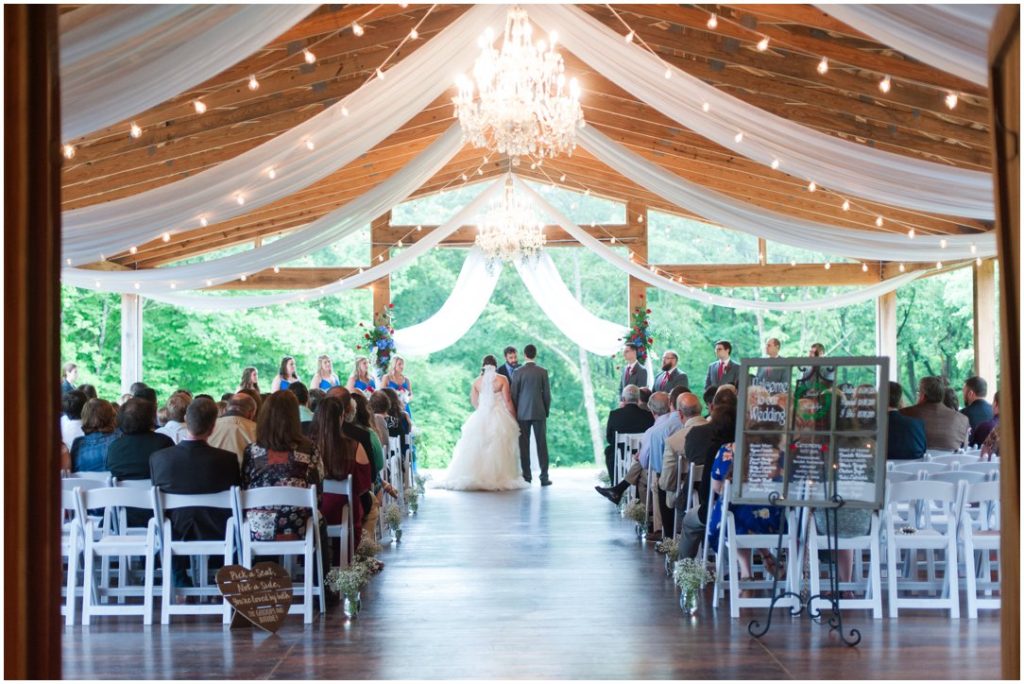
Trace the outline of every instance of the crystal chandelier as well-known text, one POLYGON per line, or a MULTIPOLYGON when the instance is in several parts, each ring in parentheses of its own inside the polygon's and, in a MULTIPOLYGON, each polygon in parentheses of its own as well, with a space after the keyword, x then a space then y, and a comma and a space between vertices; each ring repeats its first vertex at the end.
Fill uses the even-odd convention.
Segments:
POLYGON ((580 105, 580 87, 576 78, 566 80, 563 58, 554 50, 558 35, 552 32, 549 46, 541 39, 535 47, 532 41, 532 28, 525 10, 515 5, 507 14, 503 41, 500 52, 493 47, 495 36, 490 27, 480 39, 481 54, 475 63, 472 80, 462 74, 456 79, 460 94, 452 99, 466 142, 511 156, 515 165, 522 156, 553 157, 563 152, 571 155, 576 143, 576 129, 584 125, 582 109, 580 105))
POLYGON ((537 220, 531 204, 515 192, 511 177, 506 182, 503 196, 490 205, 479 226, 479 232, 474 243, 483 251, 490 269, 503 262, 528 262, 537 258, 546 241, 543 231, 544 225, 537 220))

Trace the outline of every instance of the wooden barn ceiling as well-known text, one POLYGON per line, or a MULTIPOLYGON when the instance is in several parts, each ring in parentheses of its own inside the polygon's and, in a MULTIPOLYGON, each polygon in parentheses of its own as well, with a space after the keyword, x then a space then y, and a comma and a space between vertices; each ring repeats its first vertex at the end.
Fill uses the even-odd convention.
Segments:
MULTIPOLYGON (((612 5, 646 43, 667 61, 742 100, 824 133, 911 157, 967 169, 988 170, 991 160, 988 101, 985 89, 905 57, 807 5, 648 5, 612 5), (948 109, 943 100, 949 90, 960 94, 956 109, 948 109), (894 79, 891 91, 883 94, 877 83, 886 73, 894 79), (830 57, 830 69, 822 76, 815 70, 821 55, 830 57), (759 52, 754 46, 762 34, 772 39, 770 50, 759 52), (718 28, 707 29, 708 10, 719 13, 718 28)), ((63 169, 63 207, 70 210, 122 198, 190 176, 259 145, 302 122, 360 87, 420 20, 419 39, 405 43, 392 59, 392 64, 408 56, 467 9, 458 5, 324 5, 262 50, 196 88, 132 118, 144 131, 139 139, 129 137, 127 121, 76 140, 77 155, 63 169), (317 41, 315 65, 304 64, 301 49, 317 41), (250 91, 245 83, 251 73, 261 73, 259 90, 250 91), (208 110, 196 115, 191 102, 201 96, 208 110), (366 31, 358 38, 349 27, 358 18, 366 31)), ((842 199, 828 191, 806 192, 805 181, 750 161, 682 127, 626 93, 561 48, 569 71, 581 79, 586 123, 675 174, 766 209, 863 230, 904 230, 895 223, 914 223, 922 233, 965 233, 989 230, 985 222, 890 208, 859 200, 852 211, 841 211, 842 199), (879 213, 892 219, 880 229, 873 222, 879 213)), ((298 193, 234 219, 139 246, 136 255, 118 254, 110 260, 125 267, 145 268, 286 232, 317 218, 374 187, 406 164, 455 122, 449 91, 362 157, 298 193)), ((556 158, 535 171, 523 164, 520 174, 623 201, 630 200, 679 215, 687 215, 577 148, 572 157, 556 158)), ((421 196, 460 183, 463 172, 477 180, 499 176, 509 162, 494 155, 483 164, 484 151, 465 148, 415 194, 421 196)), ((607 5, 583 5, 588 13, 621 34, 622 26, 607 5)))

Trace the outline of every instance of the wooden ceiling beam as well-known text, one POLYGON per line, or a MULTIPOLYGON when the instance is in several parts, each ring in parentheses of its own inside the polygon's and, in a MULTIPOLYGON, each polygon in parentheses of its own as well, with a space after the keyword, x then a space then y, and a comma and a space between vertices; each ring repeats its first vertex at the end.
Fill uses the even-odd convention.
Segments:
POLYGON ((809 27, 832 33, 840 33, 850 37, 873 42, 877 42, 872 38, 856 30, 812 5, 804 4, 786 5, 776 4, 754 5, 742 5, 730 5, 740 10, 748 12, 755 12, 772 21, 771 23, 795 24, 809 27))

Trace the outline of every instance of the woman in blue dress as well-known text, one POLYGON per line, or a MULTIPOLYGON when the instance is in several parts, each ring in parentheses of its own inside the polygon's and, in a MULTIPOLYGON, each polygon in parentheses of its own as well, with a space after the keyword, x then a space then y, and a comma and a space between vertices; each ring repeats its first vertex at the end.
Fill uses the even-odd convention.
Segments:
POLYGON ((321 355, 318 359, 318 367, 316 372, 312 378, 309 387, 312 389, 319 389, 325 392, 331 388, 340 385, 340 381, 337 375, 333 373, 332 361, 328 355, 321 355))
POLYGON ((411 386, 411 382, 408 377, 404 376, 404 360, 401 356, 395 355, 392 361, 391 368, 388 374, 383 377, 381 381, 382 388, 394 390, 400 397, 405 412, 412 418, 410 404, 412 397, 411 386))
POLYGON ((299 378, 296 374, 296 365, 293 357, 285 356, 282 360, 279 371, 272 384, 271 388, 271 392, 276 392, 280 390, 286 390, 292 383, 299 382, 299 378))
POLYGON ((366 396, 372 394, 377 388, 376 382, 372 375, 369 374, 369 361, 367 357, 358 357, 355 362, 355 368, 346 385, 350 392, 357 390, 362 391, 366 396))

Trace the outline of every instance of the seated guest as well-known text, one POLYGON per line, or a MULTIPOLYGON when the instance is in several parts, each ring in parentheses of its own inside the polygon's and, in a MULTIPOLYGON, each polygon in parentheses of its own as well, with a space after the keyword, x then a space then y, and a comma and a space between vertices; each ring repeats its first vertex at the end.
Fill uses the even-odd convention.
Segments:
POLYGON ((175 444, 185 437, 187 433, 187 429, 184 423, 186 412, 191 400, 188 395, 179 390, 170 396, 165 407, 167 410, 167 420, 156 432, 164 434, 171 438, 175 444))
MULTIPOLYGON (((987 395, 987 382, 979 376, 972 376, 966 380, 962 389, 964 405, 960 412, 967 416, 972 430, 976 428, 982 423, 992 419, 994 414, 992 406, 984 399, 987 395)), ((976 441, 979 445, 983 439, 976 441)))
POLYGON ((605 456, 606 466, 610 479, 614 478, 614 464, 615 434, 639 434, 644 432, 654 424, 654 418, 650 411, 643 409, 639 405, 640 388, 635 385, 627 385, 622 389, 620 407, 609 412, 606 424, 606 439, 605 456))
POLYGON ((924 424, 927 448, 931 450, 942 450, 953 451, 962 447, 966 442, 970 424, 966 416, 943 405, 944 388, 940 378, 933 376, 926 376, 919 381, 918 404, 900 410, 903 415, 922 420, 924 424))
POLYGON ((653 391, 649 388, 641 386, 639 390, 639 400, 638 404, 643 410, 648 411, 650 410, 648 404, 649 400, 653 393, 653 391))
POLYGON ((659 485, 660 489, 666 493, 666 506, 685 510, 690 502, 680 501, 681 506, 676 506, 676 496, 685 496, 685 489, 689 468, 684 456, 685 438, 693 427, 708 423, 701 415, 701 404, 697 396, 685 391, 677 399, 675 405, 683 426, 665 440, 663 463, 659 485), (677 492, 677 478, 680 486, 677 492))
POLYGON ((326 397, 326 393, 324 390, 316 389, 311 389, 309 392, 309 401, 307 405, 310 411, 315 414, 320 403, 326 397))
MULTIPOLYGON (((710 421, 706 424, 693 426, 686 438, 684 446, 684 456, 691 465, 704 465, 705 473, 709 474, 715 458, 722 445, 733 442, 736 428, 737 398, 734 389, 727 385, 719 388, 713 400, 710 421)), ((712 477, 703 477, 698 490, 700 505, 686 513, 683 519, 679 541, 679 558, 694 558, 703 539, 708 517, 708 506, 712 477)))
POLYGON ((999 423, 999 397, 1000 393, 997 391, 994 396, 994 400, 992 404, 992 409, 993 417, 990 419, 979 424, 976 428, 972 429, 970 440, 970 446, 979 446, 983 445, 990 433, 998 427, 999 423))
POLYGON ((76 389, 82 392, 87 398, 89 400, 98 398, 96 389, 93 385, 89 384, 82 384, 76 389))
MULTIPOLYGON (((157 451, 150 456, 149 467, 154 485, 164 492, 172 494, 210 494, 224 491, 241 484, 237 459, 232 452, 210 446, 207 441, 217 421, 216 404, 208 399, 197 399, 189 404, 185 416, 186 434, 179 443, 157 451)), ((227 522, 233 513, 229 510, 204 507, 185 507, 166 512, 172 524, 172 538, 179 540, 224 540, 227 522)), ((173 569, 176 586, 187 586, 191 584, 187 579, 188 558, 176 556, 173 569)))
POLYGON ((389 434, 385 417, 386 413, 377 413, 377 409, 387 411, 390 406, 390 400, 385 392, 378 390, 369 400, 362 392, 356 392, 352 394, 353 411, 347 419, 349 423, 368 433, 370 438, 372 451, 366 453, 371 460, 372 480, 375 484, 379 479, 379 475, 384 466, 385 447, 388 443, 389 434))
POLYGON ((109 447, 120 435, 116 430, 116 415, 112 405, 103 399, 89 399, 82 410, 82 422, 81 427, 84 434, 74 440, 70 452, 73 472, 90 471, 107 471, 106 458, 109 447))
POLYGON ((304 432, 308 430, 308 424, 312 422, 313 412, 308 408, 309 396, 308 388, 301 381, 297 381, 289 384, 288 390, 295 394, 299 404, 300 423, 303 423, 304 432))
POLYGON ((710 418, 710 415, 713 405, 714 398, 717 393, 719 386, 714 384, 713 386, 706 388, 702 396, 703 402, 706 408, 705 418, 710 418))
POLYGON ((173 440, 167 436, 154 431, 156 408, 154 404, 145 400, 133 398, 125 403, 118 416, 118 423, 122 436, 112 442, 107 453, 106 464, 112 475, 120 480, 142 480, 151 478, 150 465, 150 456, 155 452, 175 445, 173 440))
POLYGON ((225 403, 229 402, 234 395, 235 394, 231 392, 227 392, 222 394, 220 401, 225 402, 225 403))
POLYGON ((733 362, 731 358, 732 344, 727 340, 718 340, 714 346, 717 360, 709 364, 705 381, 705 389, 715 385, 731 384, 738 385, 739 379, 739 365, 733 362))
MULTIPOLYGON (((664 445, 667 438, 682 428, 683 424, 679 413, 674 410, 671 396, 663 392, 654 392, 648 405, 656 419, 654 425, 646 431, 641 441, 641 448, 637 458, 641 467, 651 472, 654 479, 654 499, 658 508, 655 517, 660 520, 663 527, 662 531, 654 529, 652 534, 647 535, 647 541, 662 541, 663 535, 672 536, 674 510, 666 505, 666 492, 657 485, 663 466, 664 445)), ((682 388, 677 388, 673 392, 680 395, 682 388)))
POLYGON ((253 418, 254 422, 257 418, 262 404, 262 395, 253 389, 249 388, 250 389, 242 389, 238 390, 237 394, 243 394, 250 397, 253 401, 256 407, 256 412, 253 418))
MULTIPOLYGON (((361 428, 354 423, 355 417, 355 411, 353 407, 346 414, 346 420, 342 427, 344 434, 360 443, 366 452, 373 459, 377 458, 373 455, 373 448, 372 437, 368 429, 361 428)), ((352 399, 355 393, 350 392, 346 387, 336 386, 327 391, 327 397, 337 397, 342 401, 344 405, 348 406, 352 403, 352 399)), ((380 459, 380 463, 383 464, 383 456, 381 451, 380 459)))
POLYGON ((248 394, 242 392, 233 395, 228 402, 227 410, 223 417, 219 417, 207 441, 210 446, 229 451, 235 454, 240 468, 245 448, 256 440, 256 404, 253 398, 248 394))
POLYGON ((925 426, 922 420, 902 414, 899 410, 903 392, 902 386, 895 382, 889 382, 889 394, 887 456, 887 460, 910 460, 922 458, 926 450, 926 441, 925 426))
POLYGON ((653 387, 655 391, 671 392, 674 388, 679 387, 689 388, 689 384, 687 374, 678 369, 679 358, 677 352, 670 350, 666 350, 662 357, 662 371, 655 379, 653 387))
POLYGON ((399 395, 395 390, 388 388, 383 388, 381 391, 387 394, 391 402, 388 415, 392 418, 388 423, 388 428, 389 436, 396 436, 400 437, 401 449, 403 453, 406 449, 412 425, 409 415, 403 409, 403 403, 399 395))
POLYGON ((61 389, 62 395, 76 389, 76 383, 78 379, 78 365, 72 362, 68 362, 62 367, 61 384, 61 389))
POLYGON ((943 405, 955 411, 960 411, 960 407, 958 398, 954 390, 950 387, 944 385, 943 394, 943 399, 942 401, 943 405))
POLYGON ((62 398, 62 414, 60 422, 62 441, 69 450, 76 438, 83 435, 82 427, 82 411, 88 400, 84 393, 77 390, 73 390, 64 394, 62 398))

